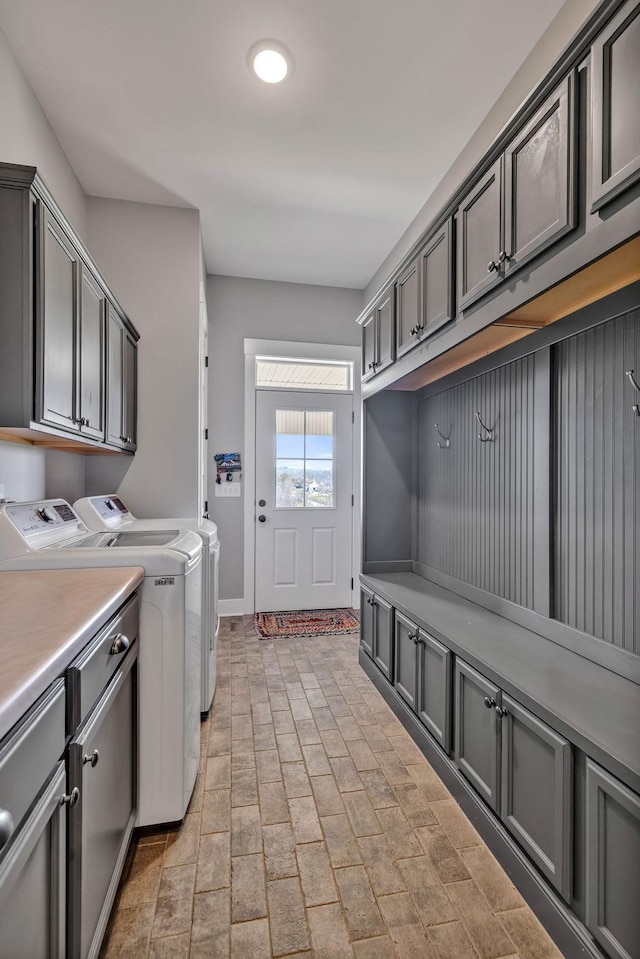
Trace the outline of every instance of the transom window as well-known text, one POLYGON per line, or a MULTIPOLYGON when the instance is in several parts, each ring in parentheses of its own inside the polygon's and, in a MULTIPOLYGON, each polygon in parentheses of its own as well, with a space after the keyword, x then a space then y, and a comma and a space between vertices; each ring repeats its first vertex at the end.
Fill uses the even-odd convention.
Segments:
POLYGON ((264 388, 333 391, 349 392, 353 390, 353 363, 349 361, 332 361, 293 359, 260 356, 256 358, 256 387, 264 388))

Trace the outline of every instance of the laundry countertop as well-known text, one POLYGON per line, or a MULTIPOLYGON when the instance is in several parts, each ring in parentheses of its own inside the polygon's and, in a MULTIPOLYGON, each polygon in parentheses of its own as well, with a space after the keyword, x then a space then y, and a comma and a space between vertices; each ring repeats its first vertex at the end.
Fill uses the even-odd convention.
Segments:
POLYGON ((119 608, 142 582, 144 572, 140 567, 73 570, 19 571, 0 572, 0 740, 4 736, 119 608))

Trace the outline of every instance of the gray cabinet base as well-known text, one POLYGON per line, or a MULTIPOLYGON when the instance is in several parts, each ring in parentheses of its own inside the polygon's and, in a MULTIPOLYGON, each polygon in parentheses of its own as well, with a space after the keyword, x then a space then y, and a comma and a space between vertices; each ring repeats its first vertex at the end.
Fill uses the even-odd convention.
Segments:
POLYGON ((585 928, 538 873, 491 811, 474 793, 454 764, 435 743, 417 719, 367 656, 360 652, 359 664, 421 750, 518 889, 563 954, 566 959, 607 959, 585 928))

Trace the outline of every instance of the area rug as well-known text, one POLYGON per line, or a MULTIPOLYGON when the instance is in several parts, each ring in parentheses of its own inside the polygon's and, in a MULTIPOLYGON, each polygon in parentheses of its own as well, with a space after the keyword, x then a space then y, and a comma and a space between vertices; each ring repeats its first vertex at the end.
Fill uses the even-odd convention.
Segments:
POLYGON ((319 636, 324 636, 359 632, 360 627, 358 614, 354 609, 347 608, 343 609, 322 609, 293 611, 256 613, 254 617, 255 628, 260 639, 290 639, 319 636))

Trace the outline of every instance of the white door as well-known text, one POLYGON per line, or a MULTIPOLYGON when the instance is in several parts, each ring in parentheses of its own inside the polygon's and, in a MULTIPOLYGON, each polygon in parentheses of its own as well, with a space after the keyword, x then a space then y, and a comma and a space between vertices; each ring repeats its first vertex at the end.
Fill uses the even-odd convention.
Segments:
POLYGON ((256 390, 256 487, 255 610, 260 611, 301 610, 319 608, 347 607, 351 605, 352 547, 352 421, 353 401, 352 394, 256 390))

